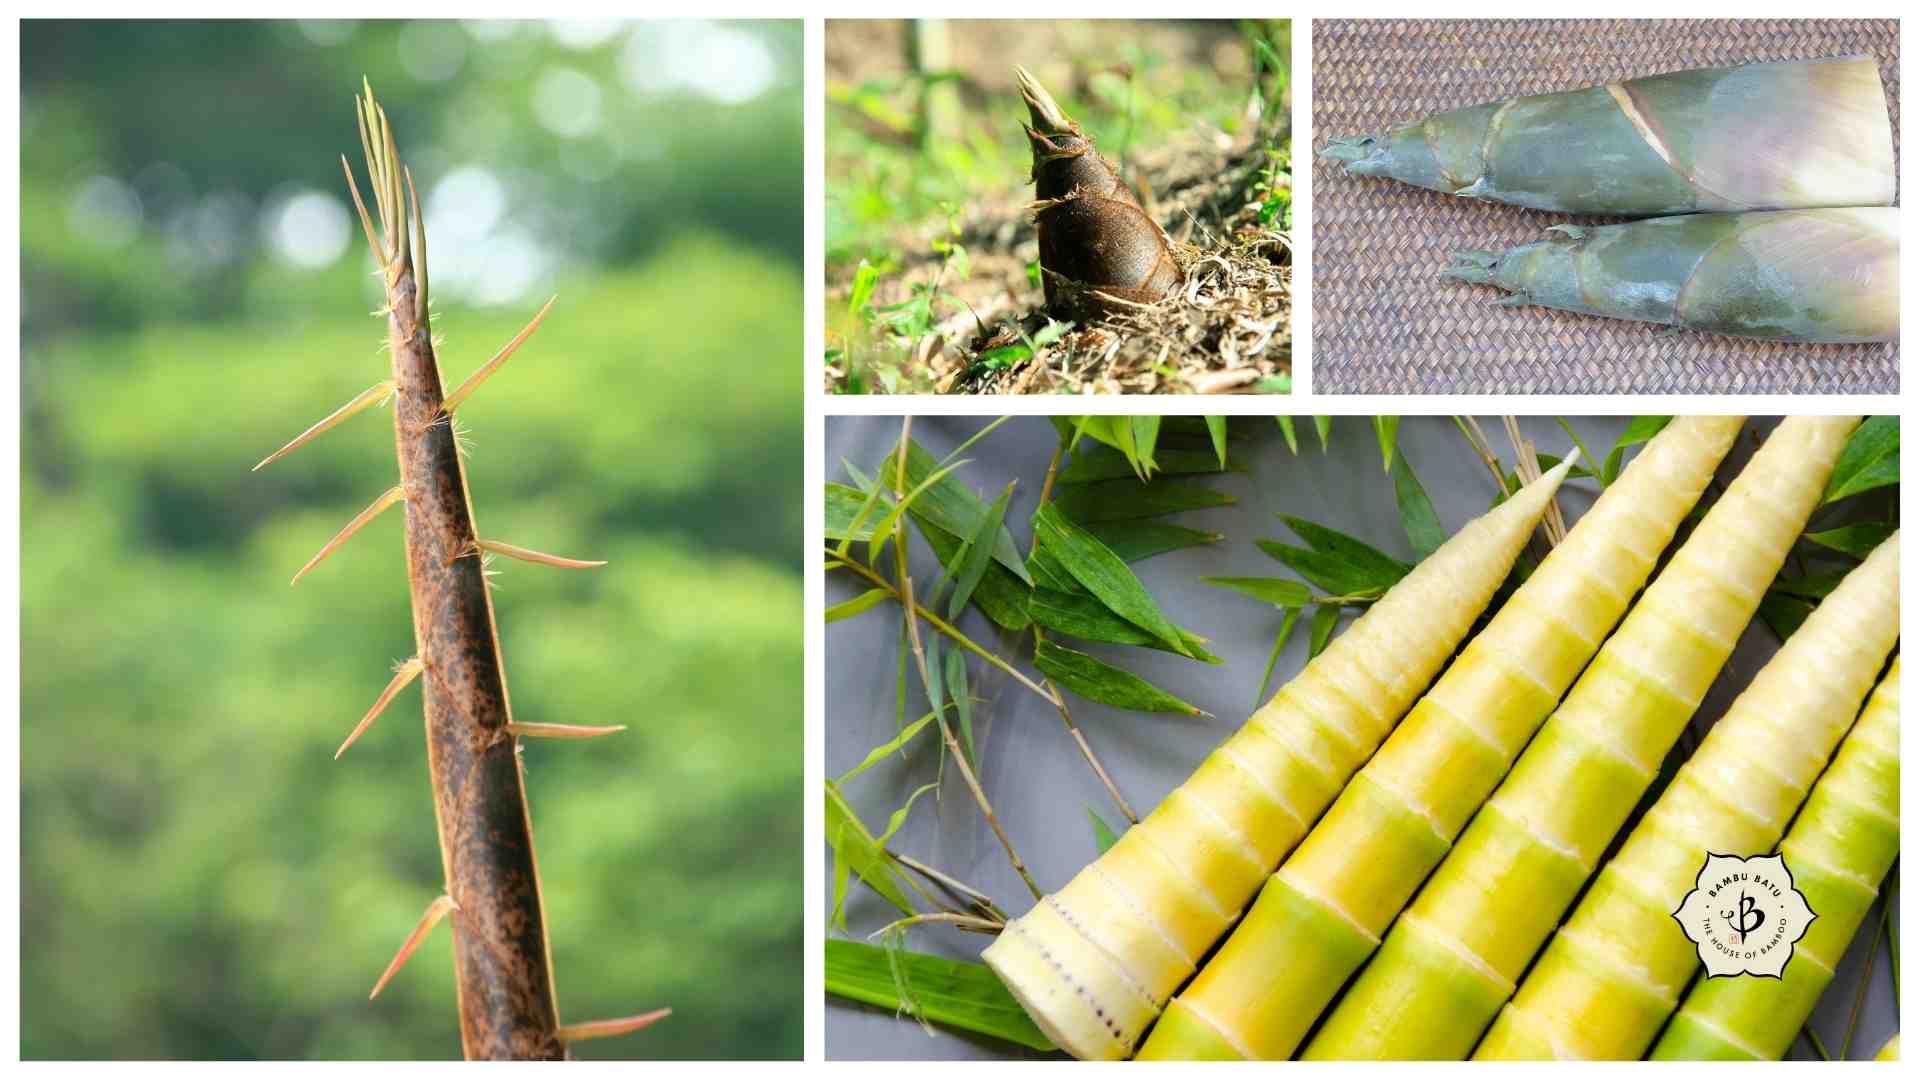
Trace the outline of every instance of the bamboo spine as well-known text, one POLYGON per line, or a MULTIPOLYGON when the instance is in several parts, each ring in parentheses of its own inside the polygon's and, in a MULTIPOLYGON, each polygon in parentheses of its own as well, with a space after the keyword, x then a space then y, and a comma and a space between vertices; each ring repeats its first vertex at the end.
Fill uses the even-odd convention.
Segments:
POLYGON ((1779 1060, 1832 980, 1838 963, 1868 913, 1899 851, 1899 659, 1897 655, 1780 845, 1781 854, 1817 917, 1799 942, 1780 979, 1738 978, 1698 979, 1649 1054, 1654 1060, 1779 1060))
POLYGON ((1050 1039, 1077 1057, 1102 1060, 1128 1057, 1162 1006, 1238 916, 1258 888, 1437 673, 1500 585, 1573 462, 1571 457, 1488 513, 1470 523, 1411 572, 1200 765, 1195 774, 1070 883, 1009 924, 983 956, 1050 1039))
POLYGON ((1733 443, 1743 423, 1740 417, 1677 418, 1643 450, 1418 703, 1264 888, 1252 909, 1187 989, 1170 1004, 1139 1054, 1142 1059, 1286 1059, 1350 975, 1361 966, 1398 914, 1618 622, 1733 443))
POLYGON ((1303 1055, 1313 1059, 1395 1058, 1416 1059, 1464 1058, 1512 992, 1530 960, 1594 870, 1726 660, 1819 500, 1857 417, 1794 417, 1782 422, 1648 588, 1392 928, 1380 949, 1331 1012, 1303 1055))
POLYGON ((1593 882, 1572 915, 1559 929, 1475 1052, 1476 1059, 1638 1059, 1646 1052, 1700 965, 1697 949, 1672 916, 1690 890, 1709 852, 1757 854, 1771 851, 1858 713, 1898 636, 1898 535, 1884 542, 1825 599, 1730 707, 1593 882))

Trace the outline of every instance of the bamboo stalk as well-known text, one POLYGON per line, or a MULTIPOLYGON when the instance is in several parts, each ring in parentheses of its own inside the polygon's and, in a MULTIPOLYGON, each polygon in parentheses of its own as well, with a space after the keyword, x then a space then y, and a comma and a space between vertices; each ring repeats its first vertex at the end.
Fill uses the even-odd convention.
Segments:
POLYGON ((1649 1055, 1656 1060, 1777 1060, 1786 1053, 1795 1034, 1831 982, 1839 962, 1879 894, 1878 886, 1899 854, 1899 661, 1896 657, 1780 845, 1780 851, 1817 917, 1799 942, 1780 980, 1746 978, 1698 979, 1649 1055))
POLYGON ((1858 417, 1795 417, 1783 421, 1651 584, 1420 891, 1304 1051, 1310 1059, 1465 1058, 1596 866, 1720 670, 1805 525, 1858 417))
POLYGON ((1069 884, 1011 923, 983 956, 1042 1029, 1061 1047, 1082 1058, 1109 1059, 1127 1056, 1170 997, 1253 897, 1258 888, 1446 662, 1508 572, 1572 463, 1573 456, 1541 480, 1468 525, 1413 570, 1207 759, 1190 779, 1069 884))
POLYGON ((1138 1056, 1144 1059, 1287 1059, 1347 979, 1363 964, 1398 914, 1618 622, 1737 437, 1742 417, 1682 417, 1653 439, 1423 697, 1264 888, 1252 909, 1201 973, 1169 1007, 1138 1056))
MULTIPOLYGON (((422 673, 429 771, 441 848, 445 891, 428 909, 374 987, 376 996, 441 920, 451 920, 462 1049, 469 1059, 559 1059, 567 1056, 567 1041, 635 1031, 666 1015, 664 1010, 623 1019, 560 1026, 516 735, 588 738, 621 728, 513 723, 484 559, 462 557, 490 551, 568 568, 598 565, 477 539, 459 443, 430 333, 425 226, 411 175, 401 162, 387 117, 367 86, 355 104, 378 228, 344 155, 342 161, 354 205, 383 281, 392 378, 370 388, 261 463, 274 461, 392 393, 399 482, 340 531, 296 576, 297 580, 380 512, 395 503, 405 503, 405 544, 416 648, 334 756, 344 752, 407 684, 422 673)), ((481 384, 536 328, 546 309, 462 388, 462 395, 481 384)))

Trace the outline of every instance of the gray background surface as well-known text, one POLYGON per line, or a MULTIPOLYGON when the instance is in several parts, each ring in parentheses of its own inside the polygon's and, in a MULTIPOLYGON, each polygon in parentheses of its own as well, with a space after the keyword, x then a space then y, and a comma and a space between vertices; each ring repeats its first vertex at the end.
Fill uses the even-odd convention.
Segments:
MULTIPOLYGON (((1129 803, 1143 816, 1250 714, 1281 614, 1269 606, 1199 581, 1201 575, 1293 577, 1251 543, 1256 537, 1295 541, 1276 513, 1292 514, 1343 530, 1401 559, 1412 558, 1370 424, 1364 417, 1335 418, 1329 452, 1322 454, 1306 417, 1300 418, 1301 453, 1290 453, 1270 417, 1233 418, 1229 461, 1247 468, 1207 482, 1238 497, 1237 505, 1162 519, 1225 535, 1217 544, 1163 554, 1133 565, 1135 572, 1173 620, 1205 637, 1225 663, 1214 667, 1152 650, 1075 643, 1212 713, 1201 719, 1127 712, 1069 696, 1072 713, 1129 803)), ((1041 889, 1055 891, 1097 854, 1086 811, 1091 807, 1117 830, 1126 822, 1070 740, 1057 713, 1035 694, 977 662, 971 666, 975 695, 989 699, 974 714, 983 788, 1041 889)), ((826 772, 837 777, 896 733, 898 608, 888 603, 852 620, 831 624, 826 630, 826 772)), ((1012 916, 1025 912, 1032 900, 956 776, 923 798, 890 846, 982 889, 1012 916)), ((826 1049, 829 1059, 991 1059, 1040 1056, 1018 1046, 941 1029, 931 1036, 912 1020, 829 996, 826 1012, 826 1049)), ((1487 508, 1494 492, 1492 478, 1447 417, 1407 417, 1398 438, 1450 533, 1487 508)), ((988 498, 1017 478, 1007 521, 1023 553, 1031 540, 1026 526, 1057 438, 1044 417, 1012 419, 966 452, 971 462, 955 474, 988 498)), ((860 818, 876 828, 935 772, 936 740, 922 735, 905 756, 893 755, 848 784, 846 795, 860 818)), ((843 459, 871 473, 899 437, 898 417, 827 417, 825 443, 828 479, 844 482, 843 459)), ((1756 620, 1698 713, 1697 726, 1715 719, 1778 646, 1771 632, 1756 620)), ((1864 928, 1813 1021, 1828 1048, 1837 1054, 1872 933, 1864 928)), ((1884 946, 1880 948, 1852 1055, 1869 1056, 1898 1025, 1884 946)), ((939 459, 991 420, 975 417, 919 417, 913 438, 939 459)), ((989 938, 924 925, 913 929, 910 949, 975 960, 989 938)), ((849 890, 848 927, 859 940, 897 917, 897 911, 856 881, 849 890)), ((989 621, 969 610, 962 631, 1009 658, 1031 655, 1031 636, 1001 641, 989 621)), ((1592 452, 1603 455, 1625 425, 1625 418, 1574 418, 1573 425, 1592 452)), ((1304 616, 1276 667, 1268 695, 1305 664, 1308 620, 1304 616)), ((1563 454, 1570 442, 1551 418, 1522 418, 1521 429, 1544 453, 1563 454)), ((1597 496, 1589 479, 1564 485, 1558 500, 1570 524, 1597 496)), ((1724 482, 1747 457, 1768 422, 1753 422, 1720 472, 1724 482)), ((939 571, 933 556, 916 537, 912 550, 915 582, 931 582, 939 571)), ((828 575, 828 606, 864 592, 842 574, 828 575)), ((1513 455, 1496 418, 1480 422, 1506 463, 1513 455)), ((915 690, 911 716, 927 708, 915 690)))

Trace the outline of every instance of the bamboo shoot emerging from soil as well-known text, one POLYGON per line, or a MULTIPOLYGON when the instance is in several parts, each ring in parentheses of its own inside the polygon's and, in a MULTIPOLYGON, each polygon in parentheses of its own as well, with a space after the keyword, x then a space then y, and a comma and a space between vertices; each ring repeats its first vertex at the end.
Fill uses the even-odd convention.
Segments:
POLYGON ((1795 882, 1817 915, 1779 978, 1699 978, 1649 1055, 1656 1060, 1779 1060, 1833 978, 1836 967, 1879 894, 1879 886, 1899 853, 1899 660, 1897 656, 1779 846, 1795 882))
POLYGON ((1883 543, 1818 606, 1720 719, 1597 877, 1572 915, 1555 935, 1476 1051, 1476 1059, 1638 1059, 1645 1053, 1700 966, 1697 948, 1673 918, 1710 852, 1746 855, 1771 852, 1861 708, 1898 637, 1898 534, 1883 543))
POLYGON ((1390 178, 1444 192, 1560 212, 1633 216, 1772 209, 1891 205, 1896 190, 1891 123, 1877 62, 1867 56, 1676 72, 1581 90, 1526 97, 1455 110, 1371 136, 1334 138, 1321 154, 1346 162, 1349 173, 1390 178))
POLYGON ((1592 872, 1646 789, 1747 625, 1819 500, 1857 418, 1797 417, 1783 421, 1639 599, 1388 934, 1379 950, 1331 1012, 1304 1052, 1311 1059, 1464 1059, 1592 872))
POLYGON ((1653 440, 1451 665, 1263 889, 1257 902, 1192 984, 1168 1007, 1139 1055, 1142 1059, 1288 1058, 1342 985, 1372 952, 1393 920, 1619 621, 1742 428, 1740 417, 1677 418, 1653 440))
MULTIPOLYGON (((445 892, 431 904, 374 987, 376 995, 440 920, 451 921, 462 1050, 469 1059, 564 1059, 569 1041, 636 1029, 656 1015, 563 1027, 558 1019, 542 901, 515 734, 551 725, 514 725, 482 558, 462 556, 504 546, 478 540, 451 414, 459 398, 446 397, 430 329, 425 228, 409 171, 402 164, 386 115, 369 89, 356 105, 374 200, 371 216, 344 156, 350 190, 385 286, 391 381, 374 386, 261 464, 270 463, 391 392, 400 482, 323 548, 307 570, 381 510, 398 502, 405 505, 405 544, 417 653, 403 665, 340 750, 358 738, 399 691, 422 674, 428 762, 443 861, 445 892)), ((460 391, 463 397, 531 333, 531 326, 460 391)))
POLYGON ((1505 577, 1571 465, 1571 458, 1464 528, 1405 577, 1200 765, 1192 777, 1064 887, 1009 924, 983 956, 1050 1039, 1083 1060, 1126 1058, 1162 1007, 1272 872, 1446 662, 1505 577))
POLYGON ((1899 333, 1899 209, 1854 208, 1679 216, 1600 227, 1561 225, 1549 228, 1547 238, 1501 251, 1456 252, 1448 276, 1506 290, 1503 306, 1536 305, 1601 316, 1658 323, 1735 336, 1801 342, 1853 343, 1897 340, 1899 333))
POLYGON ((1037 199, 1034 203, 1044 290, 1048 306, 1063 314, 1116 306, 1112 300, 1145 305, 1163 299, 1184 280, 1165 232, 1144 210, 1113 164, 1096 151, 1092 138, 1066 115, 1043 86, 1023 68, 1015 68, 1033 122, 1025 128, 1030 142, 1037 199))

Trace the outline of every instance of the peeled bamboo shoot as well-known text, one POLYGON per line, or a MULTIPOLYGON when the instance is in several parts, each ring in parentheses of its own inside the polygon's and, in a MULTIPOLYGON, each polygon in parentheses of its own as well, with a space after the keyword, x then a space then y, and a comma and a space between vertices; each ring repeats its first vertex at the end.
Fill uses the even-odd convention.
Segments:
POLYGON ((1623 615, 1742 428, 1740 417, 1678 418, 1652 441, 1476 637, 1396 730, 1264 888, 1253 908, 1189 987, 1171 1003, 1139 1054, 1142 1059, 1286 1059, 1343 984, 1380 942, 1380 938, 1623 615))
POLYGON ((1875 1056, 1875 1061, 1900 1061, 1900 1035, 1896 1033, 1888 1039, 1875 1056))
POLYGON ((1607 317, 1659 323, 1734 336, 1801 342, 1850 343, 1898 340, 1899 332, 1899 209, 1853 208, 1678 216, 1601 227, 1553 226, 1545 239, 1500 251, 1457 252, 1446 274, 1468 282, 1493 285, 1511 294, 1500 301, 1507 306, 1535 305, 1607 317))
POLYGON ((1139 304, 1163 299, 1184 280, 1164 231, 1145 211, 1114 165, 1096 151, 1092 138, 1070 119, 1040 83, 1024 68, 1015 69, 1033 123, 1025 128, 1030 143, 1037 200, 1034 204, 1044 291, 1049 307, 1068 315, 1081 308, 1097 310, 1115 306, 1107 298, 1139 304))
POLYGON ((1523 97, 1448 112, 1373 136, 1334 138, 1321 154, 1346 162, 1349 173, 1390 178, 1443 192, 1553 211, 1629 216, 1777 209, 1891 205, 1895 192, 1895 166, 1888 106, 1876 61, 1866 56, 1675 72, 1582 90, 1523 97))
POLYGON ((1554 937, 1476 1051, 1476 1059, 1637 1059, 1645 1053, 1701 964, 1696 946, 1672 916, 1693 886, 1709 852, 1746 855, 1771 852, 1853 721, 1898 637, 1898 534, 1884 542, 1817 607, 1721 718, 1595 880, 1580 904, 1554 937))
POLYGON ((1572 463, 1571 457, 1497 507, 1469 524, 1402 579, 1204 762, 1191 778, 1070 882, 1008 925, 982 956, 1051 1040, 1080 1059, 1126 1058, 1167 1000, 1247 905, 1259 887, 1448 660, 1505 577, 1572 463))
POLYGON ((1698 979, 1649 1055, 1656 1060, 1778 1060, 1784 1055, 1832 979, 1840 959, 1866 917, 1899 851, 1899 660, 1897 656, 1779 846, 1783 857, 1817 917, 1799 942, 1780 979, 1718 978, 1698 979))
POLYGON ((1465 1058, 1512 991, 1537 949, 1548 938, 1648 786, 1743 632, 1820 498, 1858 417, 1794 417, 1781 422, 1640 598, 1392 929, 1371 961, 1331 1012, 1303 1055, 1315 1059, 1397 1058, 1410 1059, 1465 1058))

